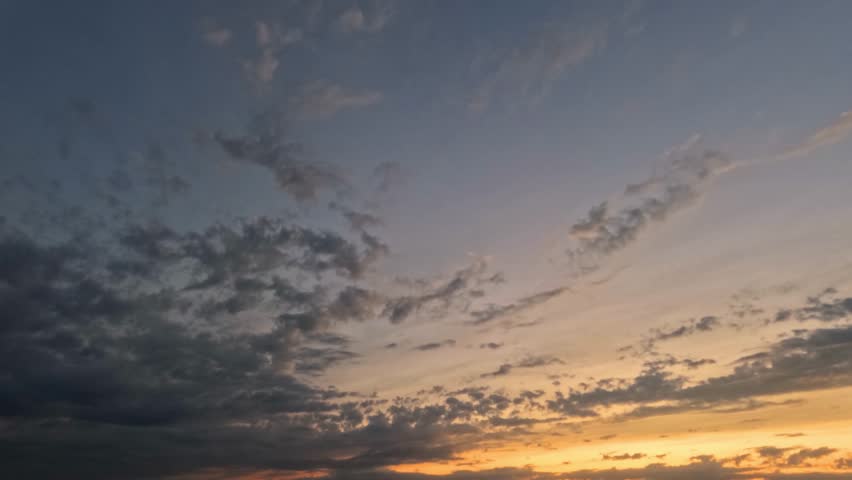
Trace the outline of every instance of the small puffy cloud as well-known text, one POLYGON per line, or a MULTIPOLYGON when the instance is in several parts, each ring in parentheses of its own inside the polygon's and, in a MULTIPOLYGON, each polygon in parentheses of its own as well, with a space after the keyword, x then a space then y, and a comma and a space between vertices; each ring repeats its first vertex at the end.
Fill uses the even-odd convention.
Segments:
POLYGON ((278 24, 262 21, 257 21, 255 25, 255 38, 258 47, 265 48, 279 49, 296 43, 302 40, 303 36, 302 31, 296 28, 285 28, 278 24))
POLYGON ((219 47, 221 47, 229 43, 233 36, 231 30, 218 24, 214 18, 206 17, 199 22, 200 26, 202 40, 209 45, 219 47))
POLYGON ((302 31, 298 29, 289 29, 276 24, 258 20, 255 24, 255 40, 260 53, 256 56, 243 61, 243 68, 246 75, 251 81, 258 85, 263 85, 272 81, 281 63, 280 56, 283 49, 302 40, 302 31))
POLYGON ((270 82, 274 77, 277 70, 280 65, 280 61, 276 52, 271 49, 264 49, 261 53, 259 57, 253 59, 245 60, 243 64, 244 71, 248 78, 260 84, 265 84, 270 82))
POLYGON ((377 1, 371 3, 368 8, 363 8, 358 5, 354 5, 348 8, 341 13, 337 20, 336 25, 339 30, 344 33, 355 33, 359 32, 370 33, 375 33, 381 31, 389 22, 392 18, 394 13, 392 4, 387 2, 381 2, 377 1))

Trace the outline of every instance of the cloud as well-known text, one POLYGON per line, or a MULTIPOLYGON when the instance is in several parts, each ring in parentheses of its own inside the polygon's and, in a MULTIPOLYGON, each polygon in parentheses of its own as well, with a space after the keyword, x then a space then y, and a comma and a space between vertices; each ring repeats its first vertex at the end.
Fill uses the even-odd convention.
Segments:
POLYGON ((304 148, 300 143, 290 140, 285 129, 285 123, 282 112, 271 110, 255 116, 248 130, 244 135, 232 136, 219 132, 214 135, 214 140, 230 159, 263 167, 273 174, 278 185, 294 199, 301 202, 316 199, 320 192, 324 190, 340 192, 348 188, 347 182, 337 169, 325 164, 314 162, 308 162, 302 159, 304 148))
POLYGON ((440 342, 435 342, 423 344, 414 347, 414 350, 422 351, 426 351, 435 350, 447 347, 452 347, 456 345, 455 340, 449 339, 440 342))
POLYGON ((589 24, 583 27, 572 28, 556 26, 550 26, 526 36, 527 40, 523 45, 505 49, 477 59, 473 67, 481 77, 468 101, 468 110, 476 112, 485 111, 496 101, 496 97, 520 99, 525 102, 535 102, 547 95, 559 79, 566 71, 583 63, 605 47, 607 35, 605 26, 589 24))
POLYGON ((378 104, 383 100, 383 94, 376 91, 356 91, 350 90, 340 85, 321 80, 317 80, 304 85, 300 92, 289 100, 294 110, 299 112, 306 119, 323 119, 328 118, 344 110, 350 110, 363 108, 378 104))
POLYGON ((626 453, 622 454, 602 454, 602 460, 609 461, 639 460, 646 457, 647 455, 643 453, 635 453, 633 454, 626 453))
POLYGON ((455 272, 448 280, 426 288, 422 292, 410 295, 399 296, 388 302, 383 313, 389 318, 392 323, 400 323, 424 309, 428 309, 433 316, 444 315, 452 305, 459 302, 466 303, 471 290, 478 289, 483 285, 492 284, 499 281, 499 275, 487 275, 487 262, 482 259, 477 259, 469 265, 455 272))
POLYGON ((817 149, 843 141, 852 133, 852 112, 844 112, 837 120, 811 134, 807 139, 778 153, 759 160, 733 162, 727 154, 716 150, 703 148, 701 135, 695 135, 681 145, 671 148, 664 156, 665 167, 661 173, 657 173, 642 181, 626 186, 620 202, 626 204, 614 209, 607 200, 590 209, 586 218, 574 223, 568 230, 576 245, 566 251, 580 275, 597 270, 605 258, 624 249, 638 240, 645 231, 652 226, 667 221, 672 215, 693 205, 700 199, 713 179, 742 167, 807 155, 817 149))
POLYGON ((257 21, 255 24, 255 38, 257 47, 278 50, 301 41, 303 37, 302 31, 299 29, 282 27, 280 24, 263 21, 257 21))
POLYGON ((811 449, 807 448, 799 450, 787 457, 786 462, 787 466, 799 466, 811 459, 818 459, 832 454, 838 451, 837 449, 826 447, 819 447, 821 448, 811 449))
POLYGON ((387 193, 395 186, 400 184, 403 179, 402 167, 398 162, 384 161, 375 166, 372 172, 372 176, 376 183, 376 190, 380 193, 387 193))
POLYGON ((630 184, 625 189, 625 206, 614 210, 607 201, 591 208, 586 218, 573 224, 568 231, 570 235, 577 246, 568 250, 569 256, 581 271, 594 271, 602 259, 622 250, 638 240, 645 231, 655 224, 663 223, 674 214, 695 204, 711 180, 732 167, 733 163, 728 156, 720 152, 701 148, 701 136, 694 136, 685 143, 671 149, 665 156, 666 169, 637 184, 630 184), (640 199, 627 201, 635 197, 640 199))
POLYGON ((698 333, 709 332, 714 330, 721 326, 719 318, 715 316, 704 316, 697 320, 691 319, 678 327, 667 329, 653 328, 649 332, 638 345, 633 345, 619 348, 618 352, 631 352, 637 356, 656 354, 656 347, 658 343, 687 337, 698 333))
POLYGON ((724 466, 720 463, 713 461, 708 462, 697 462, 681 466, 669 466, 661 463, 651 464, 641 468, 627 469, 592 470, 583 470, 566 473, 560 477, 567 480, 627 480, 640 478, 646 480, 678 480, 682 479, 699 480, 728 480, 740 478, 750 478, 743 475, 744 470, 724 466))
POLYGON ((807 139, 796 145, 789 147, 779 154, 776 158, 781 159, 804 156, 819 148, 835 144, 845 140, 852 132, 852 111, 843 112, 835 121, 811 134, 807 139))
POLYGON ((747 32, 748 28, 748 18, 742 15, 739 15, 732 19, 729 30, 729 36, 732 38, 737 38, 747 32))
POLYGON ((389 2, 379 1, 374 1, 369 4, 367 9, 357 5, 353 5, 342 12, 336 22, 336 26, 339 31, 349 34, 356 33, 376 33, 382 30, 388 25, 394 14, 393 4, 389 2))
POLYGON ((264 49, 257 58, 246 60, 243 63, 243 68, 246 75, 252 80, 260 84, 265 84, 271 82, 274 77, 277 70, 280 65, 280 61, 275 51, 270 49, 264 49))
POLYGON ((145 151, 142 155, 142 166, 145 184, 156 192, 157 197, 155 204, 161 206, 167 204, 172 197, 186 192, 192 187, 188 181, 175 173, 175 162, 168 157, 165 149, 157 142, 149 141, 145 151))
POLYGON ((815 320, 823 322, 831 322, 845 319, 852 315, 852 297, 838 298, 831 298, 838 292, 833 288, 827 288, 815 296, 807 297, 805 306, 796 308, 787 308, 779 310, 774 317, 774 322, 783 322, 791 319, 795 319, 802 322, 804 321, 815 320))
POLYGON ((255 39, 259 52, 256 57, 244 60, 243 67, 246 76, 255 83, 260 86, 267 84, 273 80, 276 72, 280 66, 280 57, 282 50, 301 41, 303 33, 298 29, 286 29, 277 24, 258 20, 255 24, 255 39))
MULTIPOLYGON (((493 417, 513 405, 508 397, 471 390, 440 406, 382 408, 379 398, 345 402, 356 394, 308 385, 299 376, 314 376, 342 362, 358 361, 358 355, 348 349, 348 339, 328 330, 334 323, 378 319, 385 306, 385 297, 354 283, 365 267, 365 247, 336 234, 268 218, 258 218, 233 225, 217 224, 198 230, 178 230, 156 222, 129 225, 114 232, 102 230, 93 244, 77 237, 69 242, 34 236, 4 226, 0 235, 0 415, 4 418, 0 436, 0 457, 6 474, 21 478, 75 478, 100 479, 158 478, 210 469, 358 472, 392 465, 450 459, 461 446, 474 444, 479 430, 463 419, 493 417), (269 322, 249 325, 246 319, 269 318, 269 322), (37 369, 19 369, 15 365, 39 365, 37 369), (36 462, 34 456, 54 461, 36 462)), ((449 283, 431 293, 437 300, 480 282, 481 267, 460 271, 449 283)))
POLYGON ((232 38, 232 31, 229 29, 218 24, 215 19, 208 17, 204 17, 199 23, 201 31, 201 37, 204 42, 212 46, 221 47, 229 43, 232 38))
POLYGON ((511 316, 519 315, 532 308, 542 304, 571 289, 564 287, 555 289, 542 292, 522 298, 513 303, 505 305, 498 305, 490 304, 485 309, 472 311, 470 315, 474 318, 469 324, 476 325, 480 325, 511 316))
POLYGON ((814 330, 804 335, 785 339, 771 345, 770 349, 738 359, 731 373, 690 384, 686 377, 676 375, 666 369, 668 362, 648 362, 639 375, 632 379, 605 379, 585 390, 570 390, 567 395, 557 392, 556 397, 548 402, 548 408, 552 411, 579 417, 600 416, 609 406, 637 404, 641 405, 621 418, 634 418, 678 413, 735 405, 734 411, 743 411, 735 406, 744 402, 747 409, 766 405, 747 403, 764 396, 797 393, 852 385, 852 376, 849 372, 847 359, 852 347, 852 326, 814 330))
POLYGON ((514 363, 508 363, 500 365, 497 370, 487 373, 481 375, 482 378, 494 377, 508 375, 513 369, 518 368, 526 369, 557 364, 565 364, 561 360, 555 357, 547 355, 529 355, 514 363))
POLYGON ((330 209, 339 211, 348 223, 351 229, 357 232, 364 232, 371 228, 383 226, 384 224, 381 218, 371 213, 361 212, 356 211, 344 205, 332 201, 329 205, 330 209))

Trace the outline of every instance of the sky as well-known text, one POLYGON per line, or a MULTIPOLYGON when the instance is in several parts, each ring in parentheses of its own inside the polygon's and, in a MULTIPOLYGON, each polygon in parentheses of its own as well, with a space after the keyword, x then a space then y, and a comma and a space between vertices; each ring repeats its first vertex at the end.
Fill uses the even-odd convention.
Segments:
POLYGON ((115 480, 682 480, 852 479, 852 33, 852 1, 429 1, 341 0, 86 2, 0 0, 0 441, 0 469, 4 478, 115 480))

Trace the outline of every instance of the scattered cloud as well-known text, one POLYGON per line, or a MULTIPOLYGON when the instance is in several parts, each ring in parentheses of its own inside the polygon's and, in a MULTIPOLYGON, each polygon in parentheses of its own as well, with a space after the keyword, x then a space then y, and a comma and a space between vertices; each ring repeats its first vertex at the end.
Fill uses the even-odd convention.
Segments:
POLYGON ((804 306, 796 308, 786 308, 778 310, 774 317, 774 322, 783 322, 791 319, 795 319, 802 322, 805 321, 815 320, 823 322, 830 322, 842 320, 852 316, 852 297, 838 298, 832 298, 837 294, 837 290, 833 288, 827 288, 815 296, 808 297, 804 306))
POLYGON ((615 405, 640 404, 636 409, 620 417, 626 419, 710 409, 734 405, 733 412, 767 405, 748 403, 763 396, 797 393, 852 385, 845 358, 852 347, 852 327, 846 326, 837 328, 813 330, 805 335, 784 339, 774 344, 767 350, 738 359, 731 373, 690 384, 686 377, 676 375, 667 369, 671 362, 647 361, 642 372, 633 379, 605 379, 582 390, 570 390, 567 395, 557 392, 555 399, 548 401, 548 409, 568 415, 583 417, 597 417, 608 407, 615 405))

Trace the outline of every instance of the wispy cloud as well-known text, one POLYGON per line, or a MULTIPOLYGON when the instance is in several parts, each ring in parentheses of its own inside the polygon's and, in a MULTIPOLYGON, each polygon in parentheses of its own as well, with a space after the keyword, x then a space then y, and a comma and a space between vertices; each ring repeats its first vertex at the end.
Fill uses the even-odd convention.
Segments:
POLYGON ((518 99, 524 102, 536 102, 548 94, 561 76, 571 68, 579 66, 606 46, 607 30, 605 25, 589 25, 582 27, 573 28, 561 26, 549 26, 529 36, 527 41, 521 45, 481 56, 474 63, 472 67, 473 73, 481 77, 469 99, 467 104, 469 111, 480 112, 486 110, 497 101, 504 101, 509 98, 518 99))
POLYGON ((322 119, 330 117, 342 111, 362 108, 374 105, 382 101, 384 96, 381 92, 365 90, 361 91, 350 90, 340 85, 326 81, 318 80, 306 84, 298 94, 290 98, 290 102, 294 110, 299 112, 302 116, 308 119, 322 119))
POLYGON ((302 30, 293 28, 286 28, 278 24, 258 20, 255 24, 255 41, 259 51, 258 56, 243 61, 243 68, 249 79, 261 86, 272 81, 281 63, 280 56, 283 49, 302 40, 302 30))

